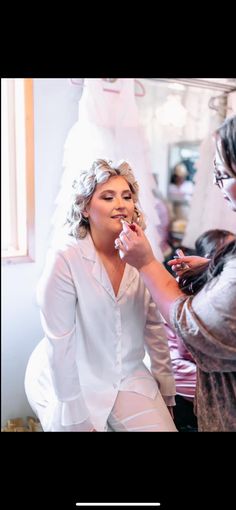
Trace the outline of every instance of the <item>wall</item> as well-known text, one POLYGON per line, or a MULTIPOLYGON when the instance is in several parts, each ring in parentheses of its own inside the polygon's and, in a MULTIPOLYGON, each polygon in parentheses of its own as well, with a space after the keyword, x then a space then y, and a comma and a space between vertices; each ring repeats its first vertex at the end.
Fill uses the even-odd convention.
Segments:
POLYGON ((69 129, 77 119, 78 109, 78 102, 81 92, 81 88, 70 85, 67 79, 34 79, 35 156, 35 222, 36 233, 35 262, 2 266, 2 412, 1 425, 5 424, 7 419, 20 416, 24 417, 32 413, 24 392, 24 377, 27 361, 31 352, 43 335, 39 317, 39 311, 35 297, 35 288, 43 267, 50 231, 50 218, 54 209, 54 201, 58 191, 62 169, 63 146, 69 129))

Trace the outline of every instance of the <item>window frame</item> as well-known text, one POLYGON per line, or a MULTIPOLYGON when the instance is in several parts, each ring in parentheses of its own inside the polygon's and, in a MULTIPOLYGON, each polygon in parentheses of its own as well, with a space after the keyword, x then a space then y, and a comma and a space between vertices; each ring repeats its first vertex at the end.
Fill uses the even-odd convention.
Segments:
MULTIPOLYGON (((24 253, 22 253, 22 250, 16 249, 3 250, 1 255, 3 264, 34 262, 35 248, 35 208, 34 185, 34 125, 33 90, 33 78, 27 78, 23 79, 24 95, 24 113, 23 117, 24 139, 25 148, 24 146, 25 161, 24 178, 26 216, 26 243, 24 253)), ((12 189, 15 202, 13 208, 15 215, 17 210, 17 189, 12 189)), ((15 164, 15 174, 12 181, 14 186, 17 188, 17 169, 15 164)), ((18 229, 16 218, 11 227, 12 228, 18 229)), ((17 238, 19 234, 17 230, 17 238)))

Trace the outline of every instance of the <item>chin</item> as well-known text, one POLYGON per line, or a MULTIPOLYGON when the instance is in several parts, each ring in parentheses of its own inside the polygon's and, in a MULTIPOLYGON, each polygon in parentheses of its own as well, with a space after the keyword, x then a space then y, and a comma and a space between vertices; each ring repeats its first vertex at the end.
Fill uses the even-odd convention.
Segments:
POLYGON ((118 233, 120 233, 122 229, 122 224, 116 223, 118 224, 113 225, 113 232, 118 233))

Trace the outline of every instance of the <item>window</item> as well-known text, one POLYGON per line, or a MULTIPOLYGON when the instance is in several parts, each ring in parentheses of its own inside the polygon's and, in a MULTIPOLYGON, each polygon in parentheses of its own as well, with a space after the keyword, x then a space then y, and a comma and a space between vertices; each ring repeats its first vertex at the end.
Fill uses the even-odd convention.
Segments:
POLYGON ((1 99, 2 157, 2 257, 4 261, 8 263, 15 262, 29 262, 34 260, 34 152, 33 148, 34 144, 33 129, 33 79, 11 79, 5 78, 1 80, 2 90, 1 99))

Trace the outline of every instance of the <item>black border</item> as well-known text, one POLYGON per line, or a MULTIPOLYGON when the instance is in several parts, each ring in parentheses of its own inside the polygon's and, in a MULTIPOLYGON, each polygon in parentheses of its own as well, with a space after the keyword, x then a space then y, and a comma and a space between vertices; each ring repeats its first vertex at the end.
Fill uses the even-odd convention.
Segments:
POLYGON ((2 498, 24 510, 53 509, 69 510, 76 509, 75 502, 161 502, 160 510, 217 508, 232 508, 235 475, 233 455, 231 468, 229 462, 229 455, 233 448, 234 438, 231 433, 135 433, 131 434, 117 433, 38 433, 34 434, 5 434, 1 436, 6 449, 2 463, 3 469, 2 498))

